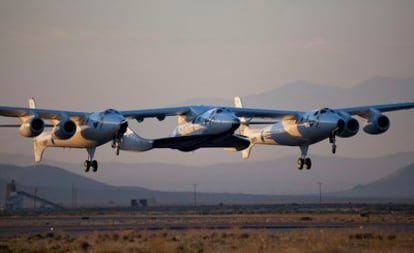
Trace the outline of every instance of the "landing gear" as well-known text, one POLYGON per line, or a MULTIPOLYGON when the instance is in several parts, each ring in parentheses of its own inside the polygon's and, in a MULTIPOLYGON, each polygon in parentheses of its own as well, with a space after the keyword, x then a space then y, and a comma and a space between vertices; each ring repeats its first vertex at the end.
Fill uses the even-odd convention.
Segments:
POLYGON ((300 146, 301 152, 301 156, 297 161, 297 167, 300 171, 301 170, 305 167, 308 170, 310 170, 312 165, 311 159, 308 156, 307 158, 308 146, 300 146))
POLYGON ((98 170, 98 162, 96 160, 88 161, 90 160, 85 160, 84 163, 84 170, 85 172, 89 172, 90 168, 92 168, 92 171, 95 172, 98 170))
POLYGON ((301 169, 306 168, 308 170, 310 170, 312 165, 311 159, 309 158, 298 158, 297 163, 297 167, 299 170, 303 170, 301 169))
POLYGON ((95 148, 87 148, 88 156, 88 160, 85 160, 84 163, 84 171, 88 173, 91 167, 93 172, 97 172, 98 168, 98 163, 95 159, 94 161, 93 158, 95 152, 95 148))
POLYGON ((335 154, 336 152, 337 147, 336 142, 336 131, 333 131, 329 137, 329 141, 332 145, 332 153, 335 154))
POLYGON ((116 155, 118 156, 120 152, 120 139, 115 137, 114 136, 113 141, 111 147, 115 149, 116 149, 116 155))

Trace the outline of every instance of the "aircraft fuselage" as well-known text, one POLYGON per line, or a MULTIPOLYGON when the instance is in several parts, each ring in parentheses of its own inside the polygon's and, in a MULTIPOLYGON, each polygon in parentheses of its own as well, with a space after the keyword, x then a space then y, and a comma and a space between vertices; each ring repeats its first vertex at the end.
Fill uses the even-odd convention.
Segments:
POLYGON ((87 148, 100 146, 112 140, 122 128, 122 124, 127 124, 124 117, 115 110, 110 109, 105 111, 92 113, 82 122, 77 122, 76 131, 72 137, 68 139, 61 139, 57 138, 52 134, 54 130, 45 131, 40 135, 36 137, 37 141, 48 147, 58 147, 81 148, 87 148))

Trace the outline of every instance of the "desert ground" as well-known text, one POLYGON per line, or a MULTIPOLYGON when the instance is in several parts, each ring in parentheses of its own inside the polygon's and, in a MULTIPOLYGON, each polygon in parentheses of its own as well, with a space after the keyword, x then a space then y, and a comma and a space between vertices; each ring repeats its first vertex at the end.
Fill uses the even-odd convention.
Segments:
POLYGON ((227 209, 223 213, 213 207, 209 209, 188 209, 162 211, 158 209, 136 210, 127 209, 123 210, 85 210, 50 212, 31 212, 3 213, 0 217, 0 252, 163 252, 284 252, 288 253, 307 252, 414 252, 414 207, 410 205, 396 208, 382 205, 373 207, 355 208, 298 209, 298 208, 255 211, 254 207, 247 209, 227 209))

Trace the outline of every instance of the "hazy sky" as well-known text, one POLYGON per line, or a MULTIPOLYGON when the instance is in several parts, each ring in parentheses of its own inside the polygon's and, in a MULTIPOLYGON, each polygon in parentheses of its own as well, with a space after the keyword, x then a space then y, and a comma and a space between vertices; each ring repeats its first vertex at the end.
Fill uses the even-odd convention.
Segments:
MULTIPOLYGON (((333 86, 349 87, 377 75, 406 78, 414 77, 414 1, 391 0, 339 1, 177 1, 102 1, 60 1, 54 0, 46 1, 0 0, 0 105, 26 106, 28 97, 35 96, 40 107, 91 111, 107 108, 128 109, 166 106, 199 97, 211 97, 229 99, 236 95, 246 96, 263 92, 297 80, 301 80, 333 86)), ((30 141, 14 133, 17 142, 25 143, 31 151, 30 141)), ((12 131, 7 130, 7 136, 3 133, 0 137, 5 140, 12 131)), ((7 145, 2 145, 1 151, 11 150, 7 145)), ((16 147, 13 140, 9 147, 16 147)))

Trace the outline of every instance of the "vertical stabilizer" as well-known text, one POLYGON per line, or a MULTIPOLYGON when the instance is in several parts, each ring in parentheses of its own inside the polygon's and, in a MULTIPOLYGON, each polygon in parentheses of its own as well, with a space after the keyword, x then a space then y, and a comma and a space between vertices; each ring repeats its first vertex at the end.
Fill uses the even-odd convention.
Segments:
MULTIPOLYGON (((241 135, 247 136, 247 133, 246 133, 249 128, 249 125, 247 123, 248 121, 249 120, 244 117, 240 117, 240 121, 242 122, 240 125, 239 130, 241 135)), ((238 108, 243 108, 243 104, 241 98, 242 97, 236 96, 238 97, 234 97, 234 106, 238 108)))
POLYGON ((236 96, 235 98, 234 96, 234 106, 238 108, 243 108, 243 104, 240 96, 236 96))
POLYGON ((36 107, 35 99, 33 97, 28 100, 29 108, 35 109, 36 107))
MULTIPOLYGON (((248 120, 244 117, 241 117, 240 119, 242 123, 241 123, 239 128, 240 134, 245 136, 249 138, 250 139, 248 135, 249 125, 247 124, 248 120)), ((245 149, 241 151, 243 160, 244 159, 248 159, 250 155, 252 149, 254 145, 255 144, 251 142, 248 148, 245 149)), ((238 108, 243 108, 243 105, 242 100, 240 96, 236 96, 235 98, 234 96, 234 106, 238 108)))

